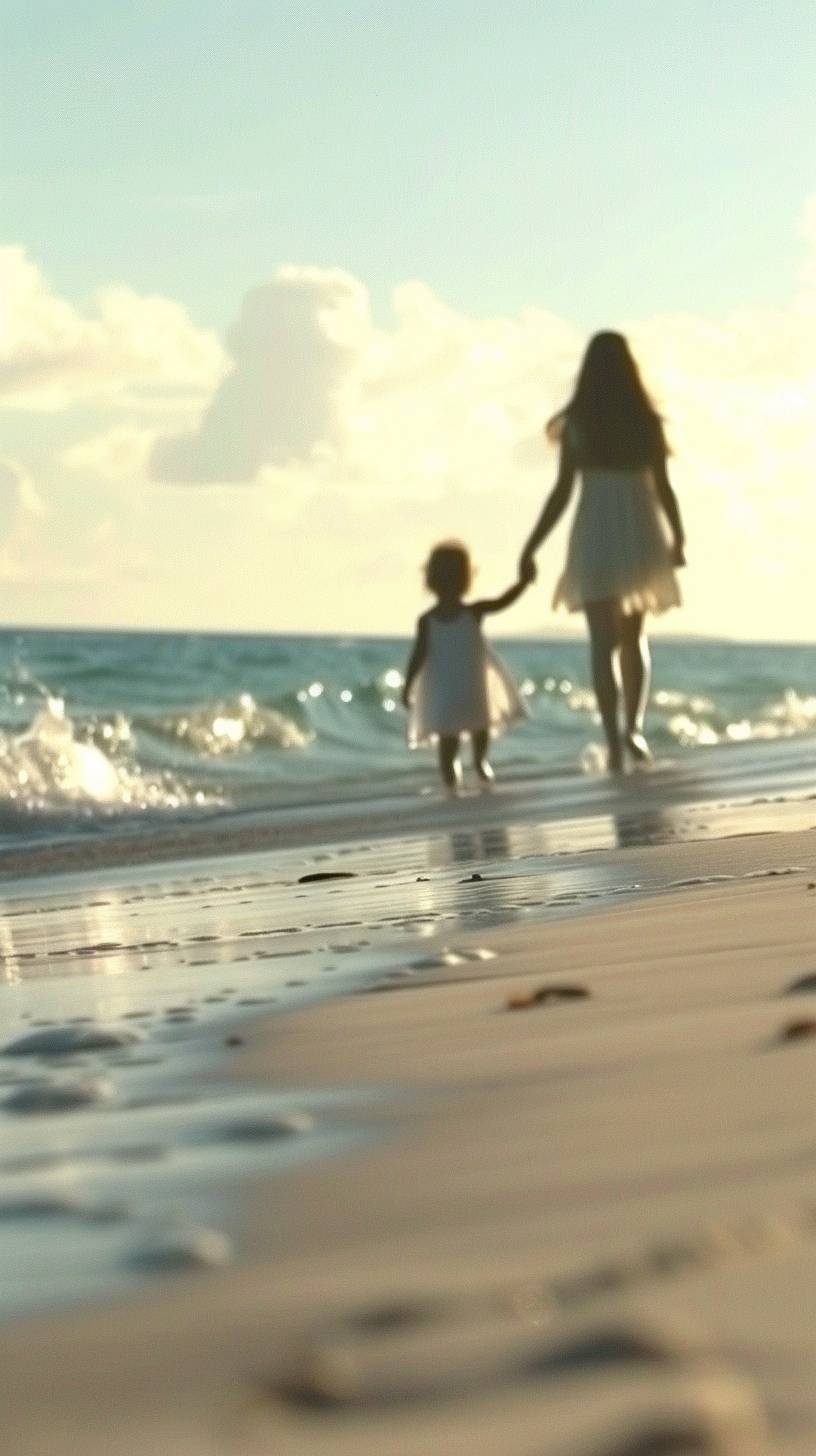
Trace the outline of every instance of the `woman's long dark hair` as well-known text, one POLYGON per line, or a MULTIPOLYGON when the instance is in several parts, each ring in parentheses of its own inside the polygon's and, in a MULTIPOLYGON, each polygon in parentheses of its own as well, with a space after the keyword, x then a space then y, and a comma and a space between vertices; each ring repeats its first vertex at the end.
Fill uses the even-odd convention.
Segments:
POLYGON ((580 465, 621 469, 641 469, 667 453, 661 418, 644 388, 636 362, 623 335, 609 330, 593 335, 586 349, 571 400, 547 425, 547 434, 552 439, 560 439, 568 427, 580 465))

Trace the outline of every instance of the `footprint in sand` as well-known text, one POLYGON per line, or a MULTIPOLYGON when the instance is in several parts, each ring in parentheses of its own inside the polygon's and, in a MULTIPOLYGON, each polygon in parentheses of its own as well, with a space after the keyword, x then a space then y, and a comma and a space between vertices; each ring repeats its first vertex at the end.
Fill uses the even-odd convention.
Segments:
POLYGON ((112 1082, 105 1078, 93 1078, 80 1081, 62 1082, 38 1081, 19 1088, 3 1101, 3 1110, 19 1115, 47 1115, 112 1104, 116 1098, 116 1090, 112 1082))
POLYGON ((682 1364, 701 1352, 703 1342, 688 1330, 661 1324, 644 1319, 633 1318, 610 1321, 576 1331, 557 1342, 549 1344, 526 1364, 524 1373, 530 1376, 548 1377, 599 1370, 606 1367, 632 1363, 659 1366, 682 1364))
POLYGON ((805 975, 790 983, 785 989, 783 994, 790 995, 812 993, 816 993, 816 971, 805 975))
POLYGON ((315 1120, 308 1114, 297 1110, 291 1113, 262 1115, 235 1121, 221 1129, 220 1138, 225 1141, 234 1142, 251 1142, 272 1141, 308 1133, 313 1130, 315 1120))
POLYGON ((768 1456, 768 1427, 754 1388, 749 1383, 727 1374, 701 1378, 698 1388, 667 1402, 663 1410, 634 1416, 625 1431, 620 1429, 603 1443, 591 1448, 591 1456, 768 1456))
POLYGON ((201 1270, 223 1266, 229 1263, 234 1255, 230 1240, 220 1231, 204 1228, 173 1231, 157 1236, 155 1241, 144 1245, 132 1254, 129 1261, 130 1265, 141 1272, 160 1274, 201 1270))
POLYGON ((779 1034, 779 1040, 784 1043, 798 1042, 816 1037, 816 1018, 799 1018, 787 1023, 781 1030, 779 1034))
POLYGON ((26 1034, 7 1045, 2 1054, 6 1056, 49 1056, 60 1057, 80 1052, 115 1050, 138 1043, 144 1039, 142 1033, 133 1028, 100 1025, 91 1027, 72 1025, 63 1025, 26 1034))

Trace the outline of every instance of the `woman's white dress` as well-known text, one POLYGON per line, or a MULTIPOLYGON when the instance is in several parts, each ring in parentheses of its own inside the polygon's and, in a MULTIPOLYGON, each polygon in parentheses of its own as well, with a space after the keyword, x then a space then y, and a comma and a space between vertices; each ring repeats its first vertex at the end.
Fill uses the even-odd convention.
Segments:
POLYGON ((626 470, 586 466, 582 471, 580 499, 571 531, 565 568, 556 588, 552 605, 576 611, 595 601, 617 599, 625 615, 647 612, 660 613, 682 602, 671 554, 670 538, 650 468, 626 470))
POLYGON ((526 707, 513 677, 485 640, 477 613, 464 606, 455 617, 444 619, 430 613, 426 619, 428 637, 426 657, 413 685, 408 724, 408 740, 411 748, 443 738, 489 730, 495 734, 526 715, 526 707))

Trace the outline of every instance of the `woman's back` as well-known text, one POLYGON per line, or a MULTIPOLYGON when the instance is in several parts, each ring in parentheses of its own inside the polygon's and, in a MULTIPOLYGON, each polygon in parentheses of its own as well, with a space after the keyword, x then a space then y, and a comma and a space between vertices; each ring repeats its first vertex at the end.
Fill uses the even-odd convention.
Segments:
POLYGON ((641 476, 667 454, 661 421, 656 415, 622 416, 605 415, 595 419, 585 419, 573 409, 564 415, 563 433, 575 460, 576 468, 583 474, 589 471, 602 471, 635 473, 641 476))

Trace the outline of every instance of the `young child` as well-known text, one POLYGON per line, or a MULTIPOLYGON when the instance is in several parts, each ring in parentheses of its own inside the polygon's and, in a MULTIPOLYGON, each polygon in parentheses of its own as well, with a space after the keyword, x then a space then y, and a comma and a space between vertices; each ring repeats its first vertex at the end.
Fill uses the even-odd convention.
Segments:
POLYGON ((441 776, 447 788, 456 789, 463 779, 459 756, 461 735, 470 735, 475 770, 482 780, 489 783, 495 775, 487 759, 491 730, 499 730, 526 715, 526 708, 513 678, 489 647, 482 634, 482 618, 511 606, 528 586, 529 580, 520 580, 497 598, 466 603, 463 599, 471 586, 472 568, 468 550, 460 542, 450 541, 434 546, 425 568, 425 583, 438 603, 419 618, 416 638, 406 672, 402 703, 409 709, 409 746, 437 742, 441 776))

